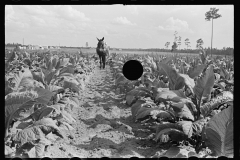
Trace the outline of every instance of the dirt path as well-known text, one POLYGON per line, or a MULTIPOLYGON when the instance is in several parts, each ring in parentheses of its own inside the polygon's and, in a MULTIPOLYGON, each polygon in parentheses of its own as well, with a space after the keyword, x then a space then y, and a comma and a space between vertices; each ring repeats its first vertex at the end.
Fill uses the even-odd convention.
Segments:
POLYGON ((54 158, 77 157, 91 158, 110 157, 112 158, 117 157, 125 158, 134 157, 150 157, 160 150, 154 142, 145 139, 151 132, 143 128, 140 124, 133 122, 131 115, 131 108, 125 105, 124 95, 116 95, 113 88, 114 86, 114 80, 108 65, 105 70, 101 70, 97 67, 91 77, 89 82, 79 99, 81 104, 78 108, 74 108, 71 115, 76 119, 77 123, 72 125, 74 129, 68 137, 68 140, 61 140, 48 148, 47 152, 45 152, 45 156, 54 158))

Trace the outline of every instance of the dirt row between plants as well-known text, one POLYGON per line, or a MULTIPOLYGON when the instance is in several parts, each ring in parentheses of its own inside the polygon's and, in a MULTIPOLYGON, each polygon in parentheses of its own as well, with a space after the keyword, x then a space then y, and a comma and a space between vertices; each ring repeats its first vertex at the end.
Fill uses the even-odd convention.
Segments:
POLYGON ((124 95, 119 95, 115 94, 114 84, 114 80, 109 66, 106 66, 105 70, 101 70, 96 68, 90 78, 89 82, 79 97, 80 105, 78 108, 74 108, 71 112, 76 121, 76 123, 72 125, 74 129, 70 132, 66 133, 66 138, 58 140, 57 142, 47 148, 45 153, 45 157, 58 158, 68 158, 72 157, 89 158, 112 157, 110 158, 150 157, 160 150, 159 146, 151 140, 147 139, 147 137, 151 132, 132 120, 131 113, 131 108, 125 105, 124 95))

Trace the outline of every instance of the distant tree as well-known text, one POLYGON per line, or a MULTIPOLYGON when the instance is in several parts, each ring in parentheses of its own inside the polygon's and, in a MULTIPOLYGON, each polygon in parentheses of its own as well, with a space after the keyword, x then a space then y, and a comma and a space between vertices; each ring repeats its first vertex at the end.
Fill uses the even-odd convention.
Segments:
POLYGON ((170 44, 170 42, 166 42, 165 45, 166 49, 168 49, 168 47, 170 44))
POLYGON ((178 32, 176 30, 174 33, 174 42, 177 42, 178 41, 178 37, 177 36, 178 32))
POLYGON ((221 17, 221 15, 217 13, 219 10, 219 9, 214 8, 210 8, 210 11, 206 12, 205 15, 205 20, 209 21, 212 20, 212 28, 211 43, 211 57, 212 55, 212 46, 213 32, 213 19, 216 19, 221 17))
POLYGON ((171 52, 173 52, 178 46, 176 42, 173 42, 172 48, 171 52))
POLYGON ((185 40, 185 45, 187 46, 187 50, 190 45, 189 39, 187 37, 185 40))
POLYGON ((204 44, 203 40, 201 38, 197 40, 197 43, 196 48, 201 49, 203 49, 202 45, 204 44))
POLYGON ((179 47, 180 50, 181 40, 181 36, 179 36, 178 39, 177 43, 179 47))

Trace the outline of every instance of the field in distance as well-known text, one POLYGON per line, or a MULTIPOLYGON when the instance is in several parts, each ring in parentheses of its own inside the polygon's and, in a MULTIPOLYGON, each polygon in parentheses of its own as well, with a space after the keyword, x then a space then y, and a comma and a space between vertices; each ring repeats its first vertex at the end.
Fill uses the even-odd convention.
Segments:
MULTIPOLYGON (((82 51, 82 53, 87 54, 96 54, 96 49, 94 48, 69 48, 65 47, 67 48, 55 49, 46 49, 32 50, 28 50, 26 49, 25 51, 29 52, 29 53, 38 51, 41 52, 45 52, 49 50, 54 51, 70 53, 75 53, 79 51, 82 51)), ((169 51, 170 52, 156 52, 140 50, 128 50, 126 49, 122 50, 114 49, 110 49, 110 53, 114 53, 131 54, 145 54, 162 55, 166 55, 173 54, 169 51)), ((178 53, 181 55, 198 55, 195 53, 178 53)), ((13 47, 5 47, 5 49, 12 50, 15 48, 13 47)), ((173 52, 176 53, 178 52, 173 52)))

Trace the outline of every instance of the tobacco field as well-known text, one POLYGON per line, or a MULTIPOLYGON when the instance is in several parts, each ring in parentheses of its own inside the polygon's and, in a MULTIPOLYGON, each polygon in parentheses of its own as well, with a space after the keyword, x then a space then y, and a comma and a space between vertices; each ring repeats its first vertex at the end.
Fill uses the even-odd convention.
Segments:
POLYGON ((234 61, 233 57, 216 56, 210 57, 202 49, 198 55, 166 55, 130 54, 112 53, 107 60, 107 65, 104 70, 99 68, 98 56, 86 55, 80 53, 54 52, 49 51, 44 53, 20 51, 5 51, 5 157, 38 158, 46 157, 55 158, 69 158, 73 157, 88 158, 99 158, 103 157, 118 158, 128 158, 132 157, 149 158, 158 157, 181 158, 196 157, 200 158, 233 157, 233 119, 234 61), (138 80, 132 81, 125 78, 122 72, 123 64, 130 60, 138 60, 143 66, 144 72, 138 80))

